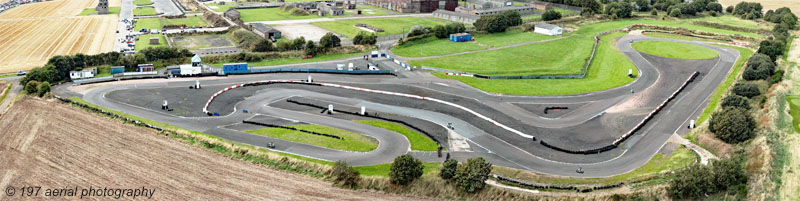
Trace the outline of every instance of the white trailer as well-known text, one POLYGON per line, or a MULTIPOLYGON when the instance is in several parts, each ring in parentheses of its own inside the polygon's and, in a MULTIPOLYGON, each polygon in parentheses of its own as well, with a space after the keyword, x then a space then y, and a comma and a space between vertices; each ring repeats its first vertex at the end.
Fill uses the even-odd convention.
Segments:
POLYGON ((198 75, 202 72, 201 67, 195 67, 191 65, 181 65, 180 68, 180 75, 183 76, 191 76, 198 75))

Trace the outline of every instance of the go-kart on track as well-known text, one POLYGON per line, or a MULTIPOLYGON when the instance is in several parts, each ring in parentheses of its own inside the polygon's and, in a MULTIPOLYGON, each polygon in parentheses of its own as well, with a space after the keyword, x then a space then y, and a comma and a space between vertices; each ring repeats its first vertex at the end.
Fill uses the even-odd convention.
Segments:
MULTIPOLYGON (((458 160, 480 156, 497 165, 556 175, 583 177, 602 177, 626 173, 644 164, 660 150, 670 136, 686 127, 688 120, 698 117, 707 98, 724 79, 739 56, 738 52, 732 49, 699 43, 678 41, 700 45, 718 52, 719 57, 705 60, 680 60, 663 58, 639 53, 631 47, 632 42, 644 40, 669 40, 630 34, 618 40, 617 46, 640 70, 639 79, 625 86, 609 90, 576 95, 554 96, 518 96, 496 95, 477 90, 457 81, 414 73, 415 77, 312 75, 316 84, 325 83, 422 96, 427 98, 397 96, 336 87, 302 84, 307 74, 271 74, 230 77, 226 79, 203 79, 203 89, 186 89, 195 81, 186 81, 114 85, 94 88, 82 95, 57 87, 59 91, 79 96, 91 103, 107 108, 201 132, 238 142, 264 147, 270 142, 278 144, 273 150, 332 161, 343 160, 355 166, 388 163, 396 156, 409 153, 424 161, 443 161, 432 152, 409 151, 409 141, 404 137, 396 133, 354 122, 339 114, 329 115, 320 113, 319 109, 287 103, 286 98, 314 100, 339 106, 354 108, 365 106, 369 112, 401 115, 434 123, 443 127, 450 123, 455 127, 454 132, 467 139, 469 151, 447 151, 458 160), (230 128, 246 119, 264 117, 281 118, 355 131, 377 139, 379 143, 378 148, 369 152, 353 152, 337 150, 250 134, 230 128), (558 147, 573 150, 593 149, 607 146, 629 131, 677 90, 696 70, 700 74, 642 128, 616 148, 603 153, 586 155, 561 152, 541 145, 539 139, 558 147), (236 88, 222 93, 208 105, 208 112, 218 112, 221 116, 206 116, 203 111, 205 104, 212 95, 225 88, 244 83, 269 80, 295 80, 294 83, 281 83, 236 88), (541 107, 569 106, 568 110, 557 115, 541 115, 541 107), (174 112, 159 110, 163 100, 168 100, 174 112), (574 171, 581 166, 586 173, 580 175, 574 171), (535 136, 538 141, 532 141, 528 136, 535 136)), ((448 138, 441 142, 447 147, 448 138)))

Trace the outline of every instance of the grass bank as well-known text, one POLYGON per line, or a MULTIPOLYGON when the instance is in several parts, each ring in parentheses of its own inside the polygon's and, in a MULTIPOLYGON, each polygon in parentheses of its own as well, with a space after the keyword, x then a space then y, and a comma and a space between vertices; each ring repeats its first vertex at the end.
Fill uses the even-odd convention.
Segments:
MULTIPOLYGON (((358 171, 361 176, 365 176, 367 177, 371 176, 384 177, 389 177, 390 168, 392 163, 386 163, 388 164, 383 164, 367 166, 358 166, 353 168, 358 171)), ((423 162, 423 176, 441 170, 442 163, 436 162, 423 162)))
POLYGON ((157 47, 168 46, 168 44, 164 35, 160 34, 144 34, 146 35, 141 35, 137 36, 137 41, 135 41, 135 48, 138 52, 138 50, 142 50, 151 47, 157 47), (148 43, 151 42, 148 40, 152 37, 158 37, 159 39, 159 44, 152 44, 148 43))
POLYGON ((196 26, 201 27, 208 26, 208 23, 200 16, 187 16, 189 17, 172 19, 162 18, 145 18, 137 19, 136 25, 134 26, 134 30, 138 31, 144 28, 151 30, 161 30, 164 26, 171 25, 185 25, 189 27, 196 26))
POLYGON ((731 71, 726 78, 714 91, 710 98, 710 102, 703 111, 703 112, 699 117, 696 124, 698 125, 702 123, 709 118, 711 114, 718 106, 723 96, 734 82, 737 76, 741 73, 744 62, 753 54, 752 50, 746 48, 731 46, 722 46, 736 50, 740 53, 740 57, 738 58, 731 71))
POLYGON ((528 32, 524 32, 518 28, 514 30, 509 30, 505 32, 488 34, 477 34, 473 36, 476 41, 464 42, 453 42, 446 38, 442 39, 431 37, 409 42, 395 47, 391 50, 394 54, 405 57, 417 57, 436 56, 484 49, 534 41, 538 41, 556 38, 557 37, 528 32))
POLYGON ((692 60, 711 59, 719 56, 717 52, 708 48, 697 45, 679 42, 669 41, 642 41, 631 44, 633 48, 640 52, 661 57, 677 59, 692 60))
POLYGON ((373 120, 357 120, 356 122, 382 128, 399 133, 405 136, 410 142, 411 150, 424 151, 438 151, 438 144, 429 138, 420 133, 405 127, 399 124, 385 121, 373 120))
MULTIPOLYGON (((343 59, 359 55, 365 54, 367 52, 356 52, 352 53, 334 54, 317 55, 310 59, 294 58, 288 58, 272 59, 264 60, 256 62, 247 62, 250 67, 270 66, 290 64, 309 63, 327 61, 332 60, 343 59)), ((236 63, 234 62, 222 62, 218 63, 211 64, 220 67, 224 64, 229 63, 236 63)))
MULTIPOLYGON (((7 83, 7 87, 3 88, 5 89, 1 89, 0 90, 2 90, 2 96, 0 96, 0 103, 1 105, 10 93, 10 91, 13 85, 13 83, 7 82, 4 83, 7 83)), ((1 83, 5 81, 0 81, 0 83, 1 83)), ((0 112, 2 112, 1 110, 0 112)))
POLYGON ((302 125, 296 125, 288 126, 296 129, 321 133, 342 137, 344 139, 337 139, 288 129, 280 128, 265 128, 253 130, 247 130, 243 132, 261 135, 295 142, 319 146, 333 149, 349 151, 366 152, 374 150, 377 148, 378 144, 377 140, 355 132, 325 126, 308 124, 304 124, 302 125))
POLYGON ((133 12, 134 16, 153 15, 160 14, 155 11, 154 7, 138 7, 134 9, 133 8, 133 12))
POLYGON ((481 90, 493 93, 528 95, 555 95, 576 94, 609 89, 621 86, 627 84, 635 79, 627 76, 628 69, 633 69, 634 76, 638 76, 638 71, 631 61, 616 48, 616 38, 624 36, 624 33, 614 33, 602 37, 595 58, 591 64, 585 78, 579 79, 483 79, 470 77, 456 76, 449 76, 437 72, 433 74, 437 77, 458 80, 481 90), (548 86, 546 87, 531 87, 533 86, 548 86))

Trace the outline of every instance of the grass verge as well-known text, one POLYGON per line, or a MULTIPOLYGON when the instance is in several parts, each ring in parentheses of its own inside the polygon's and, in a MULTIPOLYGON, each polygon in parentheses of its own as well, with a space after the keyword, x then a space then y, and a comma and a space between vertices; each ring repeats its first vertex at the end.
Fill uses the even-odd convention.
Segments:
POLYGON ((723 46, 739 51, 740 56, 732 68, 726 79, 716 88, 710 98, 710 102, 703 111, 703 112, 699 117, 696 124, 698 125, 702 123, 709 118, 712 112, 717 108, 722 97, 734 82, 741 71, 744 63, 753 53, 753 51, 749 49, 740 47, 730 46, 723 46))
MULTIPOLYGON (((3 93, 1 97, 0 95, 0 104, 2 104, 7 97, 10 92, 11 89, 13 85, 13 83, 7 82, 8 86, 3 90, 3 93)), ((0 112, 2 112, 1 110, 0 112)))
POLYGON ((198 26, 202 27, 204 26, 208 26, 208 23, 200 16, 187 16, 189 17, 172 19, 162 18, 144 18, 138 19, 134 28, 135 31, 138 31, 144 28, 151 30, 162 30, 163 26, 170 25, 185 25, 189 27, 198 26))
POLYGON ((638 71, 631 61, 616 48, 616 38, 622 37, 625 33, 614 33, 602 37, 595 58, 590 66, 586 77, 581 79, 486 79, 458 76, 448 76, 438 72, 432 73, 437 77, 457 80, 481 90, 494 93, 526 95, 554 95, 577 94, 609 89, 622 86, 634 80, 635 79, 627 76, 628 69, 633 69, 634 76, 638 76, 638 71), (534 87, 536 86, 548 86, 546 87, 534 87))
POLYGON ((164 35, 160 34, 144 34, 146 35, 141 35, 137 36, 137 41, 135 41, 135 49, 138 50, 142 50, 151 47, 157 47, 168 46, 168 44, 164 35), (159 44, 151 45, 148 40, 152 37, 158 37, 159 39, 159 44))
MULTIPOLYGON (((308 63, 326 61, 331 60, 342 59, 358 55, 362 55, 367 52, 354 52, 356 53, 333 54, 319 55, 314 57, 310 59, 294 58, 288 58, 272 59, 264 60, 256 62, 248 62, 248 66, 254 67, 267 66, 282 65, 289 64, 308 63)), ((233 62, 222 62, 213 64, 212 65, 220 67, 224 64, 229 63, 235 63, 233 62)))
POLYGON ((155 15, 158 14, 153 7, 138 7, 133 10, 134 17, 135 16, 151 15, 155 15))
POLYGON ((792 115, 792 125, 794 129, 796 132, 800 132, 800 96, 786 96, 786 99, 789 104, 790 112, 791 117, 792 115))
MULTIPOLYGON (((371 176, 384 177, 389 177, 390 168, 392 163, 386 163, 388 164, 383 164, 367 166, 362 166, 352 167, 359 172, 361 176, 365 176, 367 177, 371 176)), ((423 162, 423 176, 441 170, 442 163, 436 162, 423 162)))
POLYGON ((631 44, 633 48, 640 52, 661 57, 677 59, 692 60, 711 59, 719 56, 717 52, 707 48, 697 45, 679 42, 669 41, 642 41, 631 44))
MULTIPOLYGON (((81 16, 85 16, 89 15, 96 14, 98 13, 96 9, 94 8, 86 8, 78 15, 81 16)), ((120 7, 109 7, 109 14, 120 14, 120 7)))
POLYGON ((152 4, 151 0, 134 0, 133 3, 135 5, 148 5, 152 4))
POLYGON ((405 136, 409 141, 411 146, 411 150, 424 151, 438 151, 438 144, 432 140, 422 134, 405 127, 399 124, 385 121, 373 120, 357 120, 356 122, 382 128, 399 133, 405 136))
POLYGON ((253 130, 247 130, 243 132, 266 136, 290 141, 324 147, 333 149, 349 151, 366 152, 374 150, 377 148, 378 144, 377 140, 355 132, 325 126, 308 124, 301 125, 296 125, 288 126, 296 129, 310 131, 338 136, 344 139, 337 139, 288 129, 280 128, 264 128, 253 130))

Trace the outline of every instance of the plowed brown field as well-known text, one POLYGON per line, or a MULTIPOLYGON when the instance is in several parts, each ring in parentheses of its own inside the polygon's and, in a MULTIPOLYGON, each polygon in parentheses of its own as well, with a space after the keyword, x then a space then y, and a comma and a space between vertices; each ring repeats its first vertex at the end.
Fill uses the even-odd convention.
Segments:
POLYGON ((95 6, 98 0, 58 0, 54 1, 26 4, 0 14, 0 55, 0 73, 21 70, 25 70, 44 65, 49 58, 56 55, 71 55, 77 53, 94 54, 112 51, 115 38, 115 33, 118 17, 114 15, 105 15, 74 17, 85 8, 95 6))
MULTIPOLYGON (((92 187, 155 189, 153 200, 404 200, 416 200, 412 198, 373 192, 348 190, 334 187, 329 183, 305 176, 280 171, 225 157, 200 148, 190 146, 169 138, 135 126, 99 116, 58 102, 26 98, 15 104, 0 120, 0 181, 0 187, 13 186, 19 194, 21 186, 41 186, 40 199, 45 189, 62 188, 85 188, 92 187)), ((0 192, 0 200, 11 198, 21 198, 18 194, 12 197, 0 192)), ((112 199, 113 197, 92 197, 91 199, 112 199)), ((66 197, 71 200, 78 197, 66 197)))

